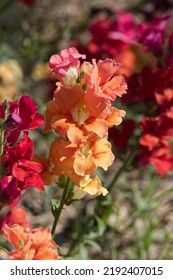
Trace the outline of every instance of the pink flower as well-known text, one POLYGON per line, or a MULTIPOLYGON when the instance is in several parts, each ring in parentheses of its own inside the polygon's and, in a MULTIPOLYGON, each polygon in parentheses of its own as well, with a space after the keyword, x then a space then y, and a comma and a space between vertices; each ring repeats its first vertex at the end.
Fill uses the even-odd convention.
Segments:
POLYGON ((60 55, 52 55, 50 59, 49 66, 51 68, 50 73, 55 72, 55 73, 60 75, 61 76, 66 76, 68 70, 71 66, 76 67, 79 65, 79 58, 85 59, 86 56, 79 53, 78 52, 76 48, 72 47, 71 48, 62 50, 60 53, 60 55))

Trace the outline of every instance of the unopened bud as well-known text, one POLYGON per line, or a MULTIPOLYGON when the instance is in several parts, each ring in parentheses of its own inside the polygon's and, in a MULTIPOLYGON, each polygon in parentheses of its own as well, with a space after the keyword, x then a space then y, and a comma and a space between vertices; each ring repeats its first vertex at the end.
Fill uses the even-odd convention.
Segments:
POLYGON ((21 116, 16 115, 18 114, 13 113, 11 115, 10 113, 4 123, 4 128, 7 130, 12 130, 17 128, 21 122, 22 121, 20 117, 21 116))

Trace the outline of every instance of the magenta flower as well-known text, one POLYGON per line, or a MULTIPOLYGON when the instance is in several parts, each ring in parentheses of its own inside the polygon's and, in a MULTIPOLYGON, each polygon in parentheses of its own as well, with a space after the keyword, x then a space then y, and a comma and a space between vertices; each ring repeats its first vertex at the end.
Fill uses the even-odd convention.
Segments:
POLYGON ((138 27, 137 38, 139 42, 143 44, 147 51, 151 51, 153 54, 158 55, 161 53, 165 41, 166 33, 166 28, 169 20, 171 16, 170 14, 167 14, 159 18, 154 18, 149 24, 145 24, 145 28, 144 25, 144 24, 139 25, 138 27))
POLYGON ((38 108, 38 107, 34 102, 31 97, 24 95, 22 95, 19 100, 14 102, 10 102, 10 113, 14 113, 20 117, 21 121, 18 127, 17 126, 17 130, 28 130, 37 128, 42 125, 43 125, 44 121, 44 120, 43 116, 39 113, 37 112, 38 108))

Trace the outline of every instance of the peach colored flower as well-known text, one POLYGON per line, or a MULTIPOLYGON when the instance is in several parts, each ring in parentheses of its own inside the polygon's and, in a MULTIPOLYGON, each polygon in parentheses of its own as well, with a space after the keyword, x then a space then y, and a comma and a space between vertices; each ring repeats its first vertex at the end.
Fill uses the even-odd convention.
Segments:
POLYGON ((88 62, 84 62, 81 66, 82 71, 83 69, 84 75, 84 81, 83 81, 87 88, 94 88, 95 95, 112 101, 116 100, 116 96, 122 97, 122 95, 126 93, 127 87, 127 85, 123 76, 121 75, 116 75, 117 69, 119 68, 120 64, 118 64, 115 60, 109 59, 108 58, 104 60, 99 60, 97 65, 95 58, 92 60, 92 64, 88 62))
POLYGON ((73 191, 73 195, 72 199, 80 199, 87 195, 87 194, 92 195, 98 196, 102 194, 104 197, 108 192, 102 185, 101 181, 98 176, 93 177, 95 178, 91 178, 88 176, 84 176, 78 183, 78 184, 74 186, 73 191))
POLYGON ((95 141, 88 141, 80 145, 73 144, 69 141, 60 140, 58 139, 53 142, 51 146, 50 156, 50 160, 53 164, 54 168, 52 169, 53 173, 56 169, 57 175, 66 175, 74 171, 77 175, 82 176, 94 173, 97 167, 102 167, 106 171, 112 163, 114 159, 114 156, 111 150, 111 144, 105 139, 98 139, 95 141), (71 170, 69 172, 69 166, 71 166, 71 170))
POLYGON ((89 177, 97 171, 97 167, 101 167, 106 171, 112 163, 114 159, 114 156, 111 150, 111 144, 105 139, 89 139, 94 141, 88 141, 80 145, 74 144, 69 141, 60 140, 56 140, 52 143, 50 153, 50 160, 53 166, 52 173, 59 176, 63 175, 65 176, 69 176, 76 186, 85 192, 85 194, 88 193, 92 195, 98 195, 103 194, 104 196, 107 192, 103 187, 100 181, 97 177, 91 178, 89 177))
POLYGON ((60 258, 57 252, 57 245, 52 239, 51 234, 49 229, 39 228, 30 230, 18 225, 14 225, 10 227, 8 225, 4 225, 3 228, 4 235, 6 239, 14 245, 15 249, 10 252, 9 255, 9 259, 12 260, 59 260, 60 258))
POLYGON ((120 124, 125 114, 125 111, 121 110, 111 107, 111 103, 108 101, 95 95, 92 89, 85 94, 81 86, 77 84, 70 88, 60 87, 54 94, 54 100, 50 101, 48 104, 46 112, 46 119, 45 134, 52 128, 56 131, 56 133, 64 137, 66 137, 73 143, 79 144, 85 141, 89 137, 92 132, 102 138, 106 136, 108 131, 108 128, 120 124))

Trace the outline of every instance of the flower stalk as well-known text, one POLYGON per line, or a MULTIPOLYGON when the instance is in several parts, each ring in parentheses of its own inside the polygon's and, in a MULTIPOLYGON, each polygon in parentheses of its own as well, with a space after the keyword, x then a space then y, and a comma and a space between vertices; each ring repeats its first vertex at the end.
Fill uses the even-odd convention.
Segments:
POLYGON ((54 240, 56 228, 60 217, 62 211, 68 197, 68 193, 70 184, 70 178, 68 177, 65 185, 61 200, 59 207, 57 208, 57 212, 55 213, 55 217, 51 232, 52 236, 52 237, 54 240))

